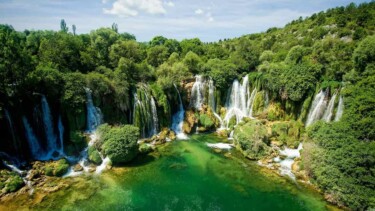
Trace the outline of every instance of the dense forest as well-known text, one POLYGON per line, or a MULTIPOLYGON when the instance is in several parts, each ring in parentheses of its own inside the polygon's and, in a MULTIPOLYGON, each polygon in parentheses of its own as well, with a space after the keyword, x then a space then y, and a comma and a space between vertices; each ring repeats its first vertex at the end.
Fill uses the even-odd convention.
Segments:
MULTIPOLYGON (((304 146, 299 167, 304 170, 312 182, 324 192, 330 202, 357 210, 366 210, 375 206, 375 2, 357 5, 353 3, 345 7, 338 7, 290 22, 284 28, 271 28, 264 32, 211 43, 203 43, 198 38, 179 41, 159 36, 154 37, 150 42, 137 42, 136 37, 129 33, 120 33, 115 22, 111 27, 95 29, 88 34, 76 34, 76 26, 72 24, 71 31, 65 21, 61 20, 61 31, 27 30, 19 33, 9 25, 0 25, 0 149, 2 159, 16 158, 21 162, 35 160, 33 153, 27 145, 27 126, 33 128, 36 136, 46 143, 42 123, 43 100, 48 101, 54 122, 52 127, 57 130, 61 121, 65 130, 61 135, 64 142, 64 153, 69 156, 78 155, 87 145, 82 132, 87 131, 87 94, 92 94, 93 104, 101 109, 106 124, 98 128, 103 134, 102 142, 89 152, 92 161, 101 160, 97 153, 115 154, 112 160, 129 161, 112 148, 117 148, 116 136, 123 132, 128 134, 127 140, 150 137, 164 128, 171 128, 173 114, 179 111, 179 101, 175 86, 181 94, 184 108, 193 115, 184 118, 196 118, 195 122, 209 130, 214 130, 220 126, 210 110, 217 111, 221 117, 225 116, 224 106, 233 81, 247 76, 250 88, 258 90, 252 110, 257 120, 246 120, 234 128, 229 122, 229 128, 234 129, 234 138, 243 154, 249 158, 258 160, 269 154, 271 137, 266 137, 267 125, 272 124, 273 137, 294 149, 302 141, 304 146), (345 110, 340 120, 331 122, 317 121, 305 127, 309 111, 314 98, 322 89, 328 98, 342 96, 345 110), (196 75, 212 80, 215 85, 216 106, 201 112, 189 104, 191 94, 185 85, 195 80, 196 75), (146 117, 141 116, 147 114, 138 108, 135 101, 147 101, 150 95, 155 101, 159 120, 156 126, 151 126, 146 117), (132 124, 136 127, 126 125, 119 129, 113 125, 132 124), (267 93, 267 104, 263 102, 267 93), (151 127, 155 132, 149 133, 151 127)), ((135 144, 128 142, 132 145, 122 148, 134 156, 135 144)), ((190 132, 194 124, 184 131, 190 132)))

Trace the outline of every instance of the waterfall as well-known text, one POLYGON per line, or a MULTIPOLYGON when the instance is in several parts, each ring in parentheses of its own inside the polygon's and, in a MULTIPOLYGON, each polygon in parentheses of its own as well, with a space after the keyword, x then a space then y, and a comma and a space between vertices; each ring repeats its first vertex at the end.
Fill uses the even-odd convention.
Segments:
POLYGON ((214 83, 212 79, 210 79, 208 83, 209 91, 208 104, 211 108, 214 113, 216 112, 215 94, 215 88, 214 83))
POLYGON ((315 97, 311 106, 306 123, 306 127, 310 125, 321 118, 326 108, 327 101, 325 100, 326 94, 322 89, 315 97))
POLYGON ((103 117, 102 116, 101 110, 97 107, 94 106, 92 98, 92 92, 90 89, 86 88, 85 88, 87 100, 86 99, 87 117, 87 132, 93 132, 102 122, 103 117))
POLYGON ((339 99, 339 103, 337 109, 337 110, 334 121, 339 121, 341 118, 343 114, 344 106, 343 98, 341 95, 339 99))
POLYGON ((186 133, 185 135, 183 132, 183 123, 185 111, 184 110, 180 94, 175 84, 174 86, 177 92, 179 101, 179 108, 177 112, 173 115, 172 120, 172 130, 175 132, 178 139, 187 139, 186 133))
POLYGON ((337 94, 335 93, 331 98, 328 104, 327 108, 324 113, 322 119, 327 122, 330 122, 333 115, 333 111, 336 97, 337 94))
POLYGON ((252 92, 248 101, 249 113, 249 117, 252 118, 253 118, 253 108, 255 97, 257 93, 257 89, 255 87, 254 90, 252 92))
POLYGON ((199 75, 197 75, 196 77, 195 75, 196 80, 192 88, 190 102, 190 107, 192 107, 196 109, 200 109, 203 103, 204 99, 204 85, 205 85, 203 77, 199 75))
POLYGON ((19 147, 17 145, 16 135, 15 134, 13 122, 11 117, 7 109, 4 110, 5 116, 5 117, 7 120, 9 126, 10 132, 12 136, 12 141, 14 142, 12 142, 14 147, 18 154, 19 147))
POLYGON ((252 111, 254 99, 257 92, 256 88, 251 92, 251 96, 249 93, 248 78, 248 76, 245 76, 241 85, 236 78, 236 81, 235 79, 231 87, 227 96, 226 104, 227 112, 224 121, 227 125, 226 126, 228 129, 230 119, 234 117, 235 115, 236 119, 236 124, 238 124, 242 119, 243 118, 247 116, 252 117, 252 111))
POLYGON ((157 134, 158 130, 158 120, 156 104, 154 98, 149 94, 147 88, 144 86, 140 86, 137 90, 133 95, 134 95, 134 100, 133 121, 134 125, 140 128, 141 132, 141 137, 150 137, 153 135, 157 134))
POLYGON ((47 141, 47 150, 50 155, 52 155, 56 150, 57 152, 57 139, 54 132, 53 121, 51 114, 51 112, 46 98, 43 94, 42 96, 42 107, 43 121, 45 132, 46 137, 47 141))
POLYGON ((157 134, 158 130, 158 119, 157 110, 154 98, 152 96, 151 98, 151 107, 153 123, 153 128, 152 132, 153 134, 157 134))
POLYGON ((45 159, 44 154, 45 154, 40 145, 39 142, 34 133, 33 130, 27 120, 26 117, 22 117, 22 119, 26 133, 26 137, 31 151, 31 154, 34 159, 43 160, 45 159))
POLYGON ((60 155, 62 155, 64 154, 64 127, 62 121, 61 116, 59 116, 58 123, 59 134, 60 144, 60 151, 59 149, 60 155))

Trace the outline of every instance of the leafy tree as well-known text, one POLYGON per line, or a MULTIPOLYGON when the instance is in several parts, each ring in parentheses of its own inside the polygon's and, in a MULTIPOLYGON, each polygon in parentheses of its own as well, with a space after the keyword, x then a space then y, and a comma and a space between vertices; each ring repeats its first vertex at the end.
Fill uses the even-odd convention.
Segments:
POLYGON ((155 67, 157 67, 167 60, 169 56, 168 48, 162 45, 158 45, 148 49, 147 54, 147 62, 151 65, 155 67))
POLYGON ((61 32, 67 33, 69 29, 68 28, 64 19, 63 18, 60 22, 60 28, 61 32))

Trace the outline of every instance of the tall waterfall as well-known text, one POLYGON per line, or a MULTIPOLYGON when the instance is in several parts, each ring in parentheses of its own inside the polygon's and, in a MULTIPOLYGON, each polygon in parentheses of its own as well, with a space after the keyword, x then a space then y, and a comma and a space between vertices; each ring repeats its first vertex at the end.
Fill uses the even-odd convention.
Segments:
POLYGON ((183 106, 180 94, 175 84, 174 86, 177 92, 179 101, 179 110, 173 115, 172 120, 172 130, 175 132, 178 139, 187 139, 186 133, 185 135, 183 132, 183 128, 182 130, 184 117, 185 112, 183 106))
POLYGON ((96 127, 100 125, 102 122, 102 115, 101 110, 97 107, 94 106, 92 98, 92 92, 90 89, 86 88, 85 88, 87 100, 86 102, 87 114, 87 131, 91 133, 91 132, 95 131, 96 127))
POLYGON ((47 143, 47 151, 52 155, 53 153, 58 151, 57 148, 57 139, 54 131, 53 122, 50 109, 46 98, 43 94, 42 96, 42 109, 43 121, 45 132, 47 143))
POLYGON ((154 98, 149 93, 146 86, 140 86, 134 94, 134 100, 133 121, 134 125, 140 128, 141 136, 142 137, 150 137, 153 135, 158 133, 158 119, 156 106, 154 98))
POLYGON ((157 110, 154 98, 152 96, 151 98, 151 108, 153 120, 153 129, 152 133, 155 134, 157 134, 158 130, 158 119, 157 110))
POLYGON ((343 114, 344 106, 343 98, 341 95, 339 99, 339 103, 337 109, 337 110, 334 121, 339 121, 341 118, 343 114))
POLYGON ((209 91, 208 104, 211 108, 214 113, 216 112, 215 94, 215 88, 214 83, 212 79, 210 79, 208 83, 209 91))
POLYGON ((59 134, 60 146, 60 151, 59 149, 60 155, 62 155, 64 154, 64 127, 62 121, 61 116, 59 116, 58 123, 59 134))
POLYGON ((327 122, 330 122, 333 115, 333 112, 335 101, 337 94, 335 93, 331 98, 328 104, 327 108, 324 113, 322 119, 327 122))
POLYGON ((196 109, 200 109, 203 103, 204 99, 204 89, 205 83, 203 77, 199 75, 198 75, 194 77, 196 78, 196 80, 192 88, 190 102, 190 107, 192 107, 196 109))
POLYGON ((30 148, 32 157, 35 159, 41 160, 45 160, 45 154, 39 143, 39 141, 35 135, 32 128, 26 118, 27 117, 22 117, 22 119, 26 133, 26 137, 30 148))
POLYGON ((255 88, 251 93, 250 95, 249 91, 248 80, 248 76, 245 76, 241 85, 238 80, 234 80, 234 81, 230 90, 227 97, 226 104, 227 112, 224 121, 227 125, 226 126, 228 127, 230 119, 234 117, 236 117, 236 121, 237 125, 242 119, 242 118, 247 117, 247 116, 252 117, 252 112, 253 104, 257 91, 255 88))

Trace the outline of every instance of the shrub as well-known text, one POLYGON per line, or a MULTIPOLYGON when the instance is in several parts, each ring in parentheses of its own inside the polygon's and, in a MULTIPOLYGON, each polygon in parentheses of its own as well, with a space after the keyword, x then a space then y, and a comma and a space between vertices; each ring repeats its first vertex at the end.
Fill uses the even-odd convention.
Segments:
POLYGON ((96 164, 100 164, 102 161, 102 159, 99 153, 95 148, 90 146, 88 150, 89 158, 89 160, 96 164))
POLYGON ((268 136, 266 126, 261 123, 261 122, 257 120, 253 120, 246 123, 239 125, 235 128, 234 134, 234 138, 236 146, 245 156, 251 159, 260 159, 270 154, 271 149, 268 145, 268 136))
POLYGON ((206 128, 210 128, 214 125, 214 121, 206 114, 201 114, 199 117, 199 123, 205 127, 206 128))
POLYGON ((123 125, 125 126, 115 127, 111 128, 107 133, 103 135, 103 151, 105 155, 109 157, 114 164, 130 162, 137 154, 138 150, 138 146, 137 142, 139 135, 139 128, 131 125, 123 125))

